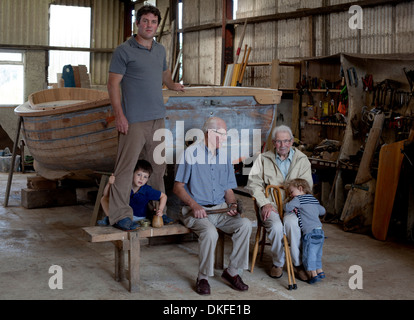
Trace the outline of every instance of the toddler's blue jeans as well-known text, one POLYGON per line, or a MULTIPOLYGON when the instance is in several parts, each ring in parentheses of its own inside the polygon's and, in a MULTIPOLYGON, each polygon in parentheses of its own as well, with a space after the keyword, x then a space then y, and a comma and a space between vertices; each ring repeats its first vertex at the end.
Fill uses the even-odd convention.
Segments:
POLYGON ((324 238, 324 231, 321 229, 314 229, 310 233, 303 235, 302 240, 302 259, 305 270, 309 271, 313 270, 322 269, 322 258, 324 238))

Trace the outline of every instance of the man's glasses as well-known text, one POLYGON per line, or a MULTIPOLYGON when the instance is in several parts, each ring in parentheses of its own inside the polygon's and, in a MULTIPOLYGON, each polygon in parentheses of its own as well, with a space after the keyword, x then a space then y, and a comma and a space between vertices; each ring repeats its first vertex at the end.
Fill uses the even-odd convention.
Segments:
POLYGON ((216 133, 222 137, 223 137, 227 136, 227 132, 220 132, 215 129, 212 129, 210 130, 216 133))
POLYGON ((288 139, 284 140, 275 140, 275 143, 279 145, 282 145, 282 143, 284 144, 288 144, 292 142, 292 139, 288 139))

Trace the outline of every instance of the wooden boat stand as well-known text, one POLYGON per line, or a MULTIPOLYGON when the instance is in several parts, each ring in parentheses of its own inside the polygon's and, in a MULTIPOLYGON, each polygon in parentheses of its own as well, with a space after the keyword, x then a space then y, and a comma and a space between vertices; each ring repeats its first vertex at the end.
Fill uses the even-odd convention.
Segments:
POLYGON ((4 207, 7 207, 9 198, 12 180, 13 176, 15 159, 16 158, 17 148, 21 127, 22 121, 22 117, 19 116, 18 119, 16 135, 13 146, 13 149, 11 163, 10 168, 6 190, 5 196, 4 207))

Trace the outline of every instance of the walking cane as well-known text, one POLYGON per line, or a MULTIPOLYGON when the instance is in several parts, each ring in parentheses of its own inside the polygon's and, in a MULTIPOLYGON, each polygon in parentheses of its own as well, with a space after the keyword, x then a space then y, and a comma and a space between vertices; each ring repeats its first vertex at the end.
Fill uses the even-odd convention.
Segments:
MULTIPOLYGON (((290 249, 286 235, 285 230, 284 231, 283 238, 286 261, 288 276, 288 290, 296 290, 297 286, 294 273, 293 266, 290 249)), ((267 185, 265 192, 267 198, 269 194, 269 189, 273 189, 274 200, 275 200, 281 221, 283 222, 283 211, 282 198, 281 194, 280 187, 273 185, 267 185)))

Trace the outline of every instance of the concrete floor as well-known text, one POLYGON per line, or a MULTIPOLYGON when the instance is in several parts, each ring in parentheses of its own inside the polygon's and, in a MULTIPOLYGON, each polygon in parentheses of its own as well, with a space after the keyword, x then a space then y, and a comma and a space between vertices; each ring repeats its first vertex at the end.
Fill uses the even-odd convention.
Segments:
MULTIPOLYGON (((207 297, 201 297, 194 292, 194 284, 197 273, 198 258, 196 241, 152 246, 143 241, 141 248, 141 285, 139 293, 129 293, 126 289, 126 282, 119 283, 114 280, 114 252, 112 243, 90 243, 86 241, 81 228, 89 224, 94 204, 90 202, 74 206, 36 209, 29 210, 20 206, 20 190, 26 187, 26 181, 29 174, 14 174, 8 208, 3 207, 8 174, 0 173, 0 299, 101 299, 212 300, 273 300, 334 299, 338 300, 355 299, 359 300, 380 299, 414 299, 414 245, 390 241, 380 242, 367 235, 352 234, 342 231, 338 225, 324 224, 324 229, 327 237, 324 248, 323 264, 327 277, 322 282, 312 285, 298 281, 298 291, 288 291, 286 287, 288 282, 286 272, 281 279, 275 280, 268 276, 271 261, 267 247, 262 261, 257 261, 254 273, 244 271, 242 278, 250 287, 248 292, 240 293, 231 289, 220 278, 221 270, 216 270, 216 276, 210 279, 212 294, 207 297), (62 266, 63 278, 63 289, 49 289, 49 280, 54 274, 48 272, 52 265, 62 266), (349 280, 354 275, 348 272, 352 265, 361 266, 363 273, 362 281, 363 288, 354 290, 349 287, 349 280)), ((253 230, 251 241, 251 251, 256 230, 254 214, 248 197, 237 195, 243 199, 246 215, 252 220, 253 230)), ((226 251, 230 251, 231 241, 226 239, 226 251)))

